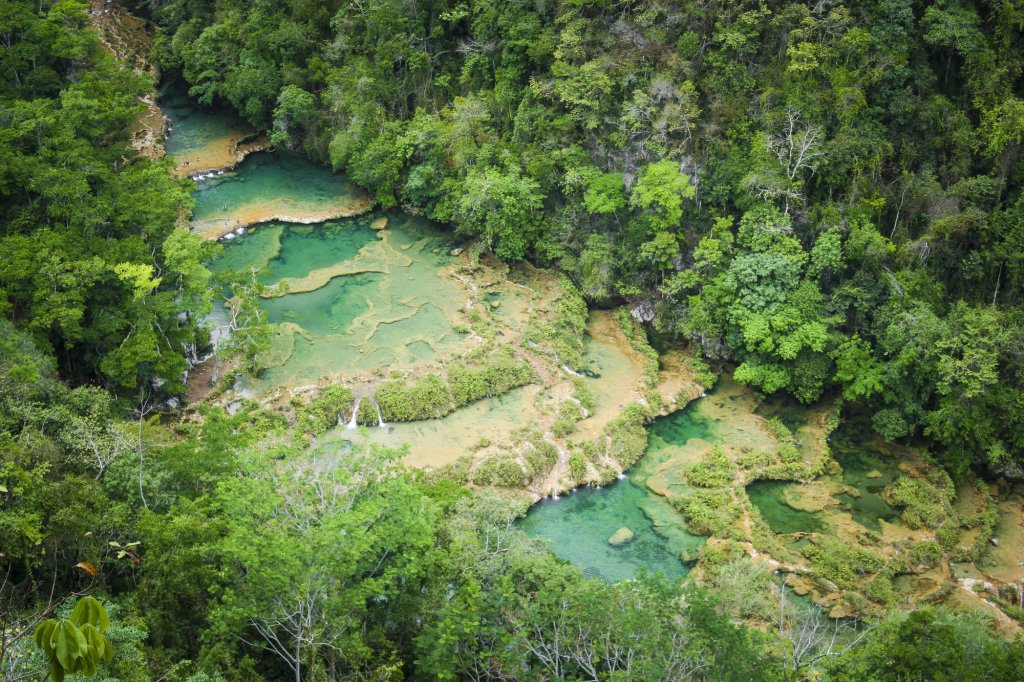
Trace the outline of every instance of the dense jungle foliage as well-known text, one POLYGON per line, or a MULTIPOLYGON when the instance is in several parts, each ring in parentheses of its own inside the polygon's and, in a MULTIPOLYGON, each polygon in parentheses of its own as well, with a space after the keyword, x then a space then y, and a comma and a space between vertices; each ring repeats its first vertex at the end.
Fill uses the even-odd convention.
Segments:
POLYGON ((3 47, 0 69, 0 312, 32 335, 34 343, 57 361, 62 375, 77 384, 99 384, 147 402, 156 382, 168 394, 182 392, 186 348, 206 340, 197 323, 209 309, 208 274, 201 263, 210 253, 198 237, 176 227, 180 215, 192 207, 188 187, 168 173, 168 165, 137 158, 129 148, 126 131, 143 110, 139 97, 152 91, 152 80, 119 66, 100 45, 94 32, 84 30, 87 18, 82 5, 75 2, 41 3, 49 9, 40 13, 35 2, 4 2, 0 7, 0 43, 3 47))
MULTIPOLYGON (((506 260, 528 259, 569 272, 593 304, 625 299, 659 333, 690 340, 713 363, 735 362, 736 377, 766 392, 787 391, 808 402, 831 390, 875 408, 874 426, 889 438, 927 435, 952 466, 1015 470, 1024 462, 1021 287, 1024 222, 1019 149, 1024 134, 1019 9, 1013 3, 725 3, 574 1, 286 0, 148 0, 133 4, 160 24, 156 55, 169 78, 181 74, 201 102, 233 106, 280 145, 328 161, 388 205, 401 205, 447 223, 506 260)), ((772 574, 738 554, 710 561, 713 589, 646 579, 610 585, 583 576, 512 525, 523 504, 403 469, 395 453, 342 450, 313 438, 323 413, 294 425, 249 403, 233 414, 208 406, 197 422, 165 425, 151 414, 157 400, 180 393, 188 354, 207 340, 199 322, 210 306, 209 245, 175 226, 190 207, 188 183, 172 178, 169 163, 138 158, 127 132, 154 83, 115 64, 87 27, 86 4, 69 0, 0 0, 0 590, 0 669, 7 680, 45 680, 51 662, 32 634, 43 619, 71 619, 78 595, 94 594, 106 608, 114 654, 97 679, 188 682, 355 679, 1024 680, 1024 644, 996 637, 977 617, 926 607, 856 631, 774 591, 772 574)))
POLYGON ((709 360, 736 362, 736 378, 768 393, 786 391, 807 403, 832 390, 875 408, 874 427, 890 440, 923 434, 938 444, 950 465, 1017 469, 1024 460, 1023 328, 1020 294, 1024 280, 1024 206, 1020 147, 1024 134, 1022 11, 1015 3, 891 0, 850 3, 569 0, 386 0, 344 1, 139 0, 162 26, 157 53, 164 69, 181 72, 195 97, 208 104, 228 104, 284 146, 330 163, 373 192, 383 206, 401 205, 453 226, 505 260, 529 259, 570 272, 593 303, 623 298, 661 333, 691 340, 709 360))

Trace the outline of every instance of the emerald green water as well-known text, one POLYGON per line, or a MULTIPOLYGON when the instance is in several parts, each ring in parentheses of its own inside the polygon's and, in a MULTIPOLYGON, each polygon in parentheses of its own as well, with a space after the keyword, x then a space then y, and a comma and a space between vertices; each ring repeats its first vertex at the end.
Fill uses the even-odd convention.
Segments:
POLYGON ((662 574, 670 578, 683 578, 690 570, 678 559, 680 551, 699 548, 700 542, 693 541, 688 548, 680 542, 671 547, 669 539, 657 534, 644 510, 652 506, 667 505, 664 500, 629 480, 622 480, 602 489, 581 489, 559 500, 545 500, 533 506, 520 526, 529 535, 549 540, 553 553, 579 566, 588 577, 598 577, 611 582, 633 578, 643 571, 662 574), (621 527, 628 527, 637 535, 633 541, 620 547, 612 547, 607 539, 621 527))
MULTIPOLYGON (((842 474, 834 477, 832 481, 856 490, 856 496, 845 491, 834 494, 841 512, 849 514, 852 519, 866 528, 876 531, 882 531, 881 521, 899 523, 899 510, 888 505, 883 498, 883 490, 899 477, 898 461, 870 447, 864 434, 871 434, 867 427, 859 428, 855 425, 845 425, 831 435, 832 456, 842 468, 842 474)), ((785 503, 786 491, 802 484, 783 481, 757 481, 746 487, 748 497, 774 532, 782 534, 820 532, 829 532, 829 527, 824 514, 793 509, 785 503)))
POLYGON ((241 119, 226 110, 213 110, 200 107, 181 89, 171 88, 161 96, 160 103, 161 109, 171 120, 172 131, 165 144, 168 155, 180 160, 193 159, 214 147, 223 144, 224 140, 239 136, 239 131, 246 131, 247 127, 241 119))
POLYGON ((296 225, 284 230, 280 240, 280 252, 268 264, 269 276, 264 279, 265 284, 274 284, 285 278, 299 278, 316 269, 325 268, 337 263, 355 258, 363 247, 377 239, 377 233, 369 227, 367 220, 354 219, 345 221, 332 221, 314 226, 296 225))
POLYGON ((282 238, 288 228, 285 224, 275 222, 262 226, 257 230, 250 231, 243 237, 226 244, 220 256, 209 264, 210 269, 216 273, 235 272, 245 275, 252 269, 260 272, 259 279, 266 284, 267 274, 262 272, 268 268, 271 262, 280 252, 282 238))
POLYGON ((870 432, 865 424, 863 429, 848 424, 837 430, 832 437, 832 455, 840 464, 843 470, 842 483, 859 491, 858 497, 843 493, 838 496, 844 510, 850 513, 855 521, 872 530, 881 531, 881 520, 893 523, 897 522, 900 516, 899 510, 887 504, 882 495, 885 488, 896 481, 900 474, 897 460, 879 452, 863 442, 860 436, 870 432))
POLYGON ((260 152, 250 156, 234 170, 201 180, 193 216, 193 223, 198 231, 210 235, 218 235, 241 227, 277 219, 293 222, 311 222, 355 212, 362 206, 363 195, 346 181, 344 176, 331 173, 329 169, 312 163, 304 158, 283 153, 260 152))
MULTIPOLYGON (((448 256, 451 240, 426 221, 401 213, 354 215, 368 207, 367 199, 340 175, 300 157, 266 152, 249 155, 233 170, 198 175, 192 227, 209 238, 223 237, 225 250, 209 267, 216 272, 258 273, 259 280, 272 289, 260 304, 275 327, 263 372, 253 379, 242 379, 237 387, 260 394, 278 387, 312 383, 328 377, 403 368, 435 358, 440 350, 458 339, 451 323, 465 300, 462 290, 443 273, 455 260, 448 256), (239 227, 259 225, 246 231, 239 227)), ((174 127, 166 147, 185 172, 231 165, 235 160, 235 146, 248 135, 248 128, 234 115, 205 110, 173 89, 161 99, 174 127)))
POLYGON ((452 263, 450 239, 423 220, 397 212, 388 216, 390 225, 386 231, 371 230, 370 223, 382 216, 373 214, 310 226, 273 223, 230 241, 211 267, 214 271, 260 269, 262 282, 272 286, 289 277, 293 293, 262 300, 260 304, 276 327, 267 359, 268 367, 247 385, 258 393, 278 386, 310 383, 335 374, 405 367, 434 358, 441 349, 459 340, 451 322, 461 306, 461 289, 441 272, 452 263), (309 291, 298 291, 307 276, 327 271, 329 275, 312 283, 309 291))
POLYGON ((799 484, 780 481, 757 481, 747 486, 746 491, 750 500, 773 531, 781 534, 823 532, 827 529, 819 514, 794 509, 786 505, 783 500, 785 491, 791 486, 799 484))
POLYGON ((260 271, 259 278, 265 285, 273 285, 285 278, 300 278, 312 271, 354 259, 364 247, 378 239, 376 232, 369 227, 368 218, 330 221, 314 225, 290 225, 279 222, 270 223, 233 240, 210 266, 217 272, 235 271, 244 273, 253 268, 260 271))
POLYGON ((670 578, 684 578, 691 570, 679 557, 684 553, 694 557, 706 539, 687 530, 683 517, 664 498, 650 491, 644 483, 650 473, 670 456, 672 449, 693 438, 714 440, 712 425, 701 417, 698 402, 681 411, 655 421, 651 428, 647 452, 626 479, 617 481, 603 489, 585 488, 557 500, 545 500, 533 506, 519 525, 527 534, 548 540, 554 553, 580 567, 586 575, 612 581, 634 578, 642 571, 653 574, 660 573, 670 578), (622 546, 614 547, 608 543, 609 537, 623 526, 635 532, 635 540, 622 546))

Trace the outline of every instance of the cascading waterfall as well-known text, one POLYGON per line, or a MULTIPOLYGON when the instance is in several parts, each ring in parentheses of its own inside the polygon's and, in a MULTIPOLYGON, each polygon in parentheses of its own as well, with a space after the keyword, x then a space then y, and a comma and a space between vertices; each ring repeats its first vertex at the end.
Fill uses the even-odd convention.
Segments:
POLYGON ((346 426, 346 429, 353 430, 357 428, 357 420, 358 412, 361 400, 361 397, 357 397, 350 420, 349 421, 346 426))
POLYGON ((374 406, 376 410, 378 419, 378 425, 381 429, 386 427, 384 420, 383 422, 381 410, 379 404, 374 400, 374 406))

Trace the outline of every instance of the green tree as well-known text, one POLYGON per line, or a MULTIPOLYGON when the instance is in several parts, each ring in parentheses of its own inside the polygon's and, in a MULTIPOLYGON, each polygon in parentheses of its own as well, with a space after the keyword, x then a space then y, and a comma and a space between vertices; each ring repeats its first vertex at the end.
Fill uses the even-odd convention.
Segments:
POLYGON ((68 673, 79 673, 88 678, 96 674, 98 666, 103 662, 110 663, 114 652, 110 640, 103 634, 110 626, 109 618, 103 606, 94 597, 86 596, 78 600, 69 619, 65 620, 48 619, 39 624, 34 635, 35 644, 44 652, 50 666, 50 674, 56 682, 62 682, 68 673))

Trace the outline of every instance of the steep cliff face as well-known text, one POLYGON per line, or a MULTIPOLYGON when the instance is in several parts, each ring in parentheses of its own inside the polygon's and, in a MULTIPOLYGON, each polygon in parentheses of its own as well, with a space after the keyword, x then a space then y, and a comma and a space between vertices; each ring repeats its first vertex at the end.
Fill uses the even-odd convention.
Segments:
MULTIPOLYGON (((160 79, 159 71, 151 58, 155 26, 151 22, 138 18, 119 5, 109 0, 92 0, 89 13, 91 25, 98 31, 101 43, 118 60, 136 72, 151 74, 155 83, 160 79)), ((164 141, 167 131, 168 121, 155 102, 157 95, 153 92, 141 99, 146 108, 130 129, 132 145, 139 153, 148 158, 160 158, 165 154, 164 141)))

